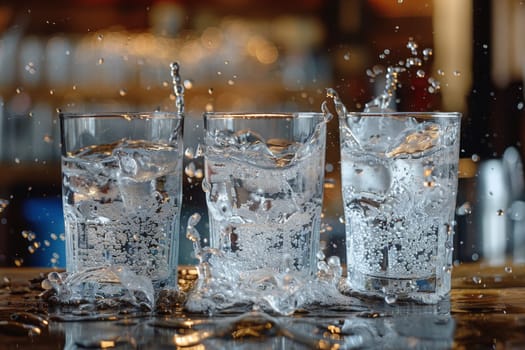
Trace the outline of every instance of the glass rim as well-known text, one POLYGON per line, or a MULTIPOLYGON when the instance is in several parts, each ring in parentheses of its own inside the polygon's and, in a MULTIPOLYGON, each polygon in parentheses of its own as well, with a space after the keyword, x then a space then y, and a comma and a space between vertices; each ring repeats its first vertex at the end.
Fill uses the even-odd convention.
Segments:
POLYGON ((206 119, 272 119, 283 119, 292 118, 296 119, 307 118, 324 118, 325 114, 321 112, 205 112, 202 116, 206 119))
POLYGON ((132 119, 154 119, 158 118, 171 119, 183 119, 184 115, 174 111, 148 111, 144 112, 59 112, 59 118, 63 120, 72 119, 81 119, 85 118, 98 119, 111 119, 115 118, 132 119))
POLYGON ((417 111, 396 111, 374 112, 347 112, 345 113, 345 117, 349 116, 368 117, 384 117, 409 118, 414 118, 431 119, 436 118, 443 119, 441 118, 462 119, 462 112, 450 112, 434 111, 436 112, 426 111, 419 112, 417 111))

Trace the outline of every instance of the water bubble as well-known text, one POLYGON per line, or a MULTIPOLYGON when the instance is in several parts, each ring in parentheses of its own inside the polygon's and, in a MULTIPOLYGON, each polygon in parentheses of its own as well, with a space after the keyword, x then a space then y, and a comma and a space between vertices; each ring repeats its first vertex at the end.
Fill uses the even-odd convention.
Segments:
POLYGON ((397 33, 399 31, 400 27, 401 26, 397 25, 394 27, 395 32, 397 33))
POLYGON ((230 78, 227 83, 228 83, 228 85, 232 86, 236 83, 232 80, 230 78))
POLYGON ((340 216, 339 215, 338 220, 341 224, 345 224, 346 221, 345 220, 344 216, 340 216))
POLYGON ((214 89, 213 88, 209 88, 208 90, 208 94, 211 95, 213 95, 214 89))
POLYGON ((16 164, 20 164, 20 160, 17 156, 14 160, 16 164))
POLYGON ((519 110, 523 110, 524 106, 524 103, 523 102, 519 102, 517 105, 517 109, 519 110))
POLYGON ((50 95, 54 95, 55 94, 55 90, 54 89, 50 89, 49 92, 50 95))
POLYGON ((123 88, 122 87, 119 91, 119 95, 123 97, 127 95, 127 90, 123 88))
POLYGON ((461 72, 459 70, 455 70, 454 72, 453 70, 453 76, 457 77, 461 76, 461 72))
POLYGON ((425 48, 422 53, 423 53, 424 56, 429 57, 427 56, 431 56, 433 55, 433 51, 432 48, 425 48))
POLYGON ((445 76, 445 72, 441 69, 439 69, 435 72, 440 76, 445 76))
POLYGON ((477 261, 479 258, 479 254, 477 253, 473 253, 471 256, 471 257, 473 261, 477 261))
POLYGON ((223 75, 222 74, 222 72, 221 71, 217 71, 216 75, 217 74, 219 76, 223 75))
POLYGON ((402 4, 404 0, 397 0, 398 5, 399 4, 402 4))
POLYGON ((168 87, 169 86, 169 82, 167 81, 163 81, 162 84, 163 87, 168 87))
POLYGON ((421 70, 418 70, 416 74, 417 74, 417 77, 422 78, 426 77, 425 76, 425 71, 420 69, 421 70))
POLYGON ((474 276, 473 275, 472 280, 475 284, 481 284, 482 282, 482 278, 479 276, 474 276))
POLYGON ((512 273, 513 271, 512 267, 510 266, 505 266, 504 270, 505 270, 506 273, 512 273))
POLYGON ((52 233, 51 232, 50 237, 52 240, 57 240, 58 238, 57 234, 56 233, 52 233))
POLYGON ((471 156, 471 160, 474 162, 479 162, 480 160, 480 156, 476 154, 474 154, 471 156))
POLYGON ((499 216, 503 216, 504 214, 504 210, 502 209, 498 209, 497 212, 498 217, 499 216))
POLYGON ((14 261, 15 266, 19 267, 23 265, 24 261, 24 259, 22 258, 15 258, 14 261))
POLYGON ((104 57, 103 59, 102 57, 98 59, 97 64, 100 65, 104 64, 104 57))
POLYGON ((391 53, 390 49, 384 49, 383 53, 386 55, 389 55, 391 53))
POLYGON ((104 37, 104 35, 103 34, 99 34, 97 37, 98 42, 99 41, 102 41, 104 37))
POLYGON ((347 52, 343 55, 344 60, 348 61, 349 59, 350 61, 350 54, 351 53, 347 52))

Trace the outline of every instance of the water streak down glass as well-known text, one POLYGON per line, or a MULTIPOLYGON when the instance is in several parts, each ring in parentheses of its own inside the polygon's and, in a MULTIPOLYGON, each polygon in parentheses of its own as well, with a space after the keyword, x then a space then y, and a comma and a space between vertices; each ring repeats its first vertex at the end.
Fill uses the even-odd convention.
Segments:
POLYGON ((457 191, 460 119, 460 113, 379 112, 375 113, 346 113, 340 116, 342 186, 346 225, 346 245, 349 288, 362 294, 415 300, 426 303, 435 303, 449 293, 453 243, 455 201, 457 191))

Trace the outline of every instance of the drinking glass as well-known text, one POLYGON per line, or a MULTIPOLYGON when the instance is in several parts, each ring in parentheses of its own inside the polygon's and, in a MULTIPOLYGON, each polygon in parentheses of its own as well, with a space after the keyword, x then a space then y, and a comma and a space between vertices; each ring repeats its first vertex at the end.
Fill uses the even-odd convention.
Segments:
POLYGON ((346 226, 346 243, 348 282, 350 289, 359 293, 397 299, 411 299, 426 303, 435 303, 447 295, 450 289, 455 207, 458 177, 460 113, 422 112, 386 112, 382 113, 347 113, 340 118, 342 186, 346 226))
POLYGON ((316 256, 318 252, 323 193, 326 128, 325 115, 320 113, 204 113, 205 143, 205 178, 204 182, 210 225, 210 245, 235 262, 238 271, 266 271, 276 273, 289 271, 311 276, 316 270, 316 256))
POLYGON ((181 206, 182 166, 183 153, 182 132, 183 119, 181 115, 164 112, 147 112, 143 113, 110 113, 82 114, 60 113, 62 151, 62 186, 66 241, 66 267, 68 273, 75 273, 98 267, 125 267, 137 275, 151 280, 155 288, 177 287, 177 271, 179 220, 181 206))

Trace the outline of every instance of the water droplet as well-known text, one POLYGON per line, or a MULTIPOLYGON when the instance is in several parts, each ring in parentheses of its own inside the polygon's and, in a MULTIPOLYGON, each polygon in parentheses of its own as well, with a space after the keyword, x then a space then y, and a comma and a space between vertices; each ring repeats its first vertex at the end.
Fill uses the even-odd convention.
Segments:
POLYGON ((194 149, 192 147, 188 147, 186 148, 184 153, 186 158, 191 159, 195 158, 194 157, 194 149))
POLYGON ((184 88, 189 90, 192 89, 193 85, 193 82, 191 80, 187 79, 185 81, 184 79, 183 85, 184 83, 184 88))
POLYGON ((384 298, 385 302, 390 305, 395 303, 397 300, 397 296, 395 295, 386 295, 384 298))
POLYGON ((470 215, 472 212, 472 207, 470 203, 471 202, 466 202, 456 209, 456 214, 461 216, 464 215, 470 215))
POLYGON ((97 64, 100 65, 104 64, 104 57, 103 59, 102 57, 98 59, 97 64))
POLYGON ((32 62, 28 62, 25 66, 25 70, 30 74, 35 74, 37 70, 36 69, 35 64, 32 62))
POLYGON ((505 266, 504 270, 505 270, 506 273, 512 273, 513 271, 511 266, 505 266))
POLYGON ((43 141, 46 143, 52 143, 53 141, 53 137, 50 135, 46 134, 45 136, 44 134, 43 141))

